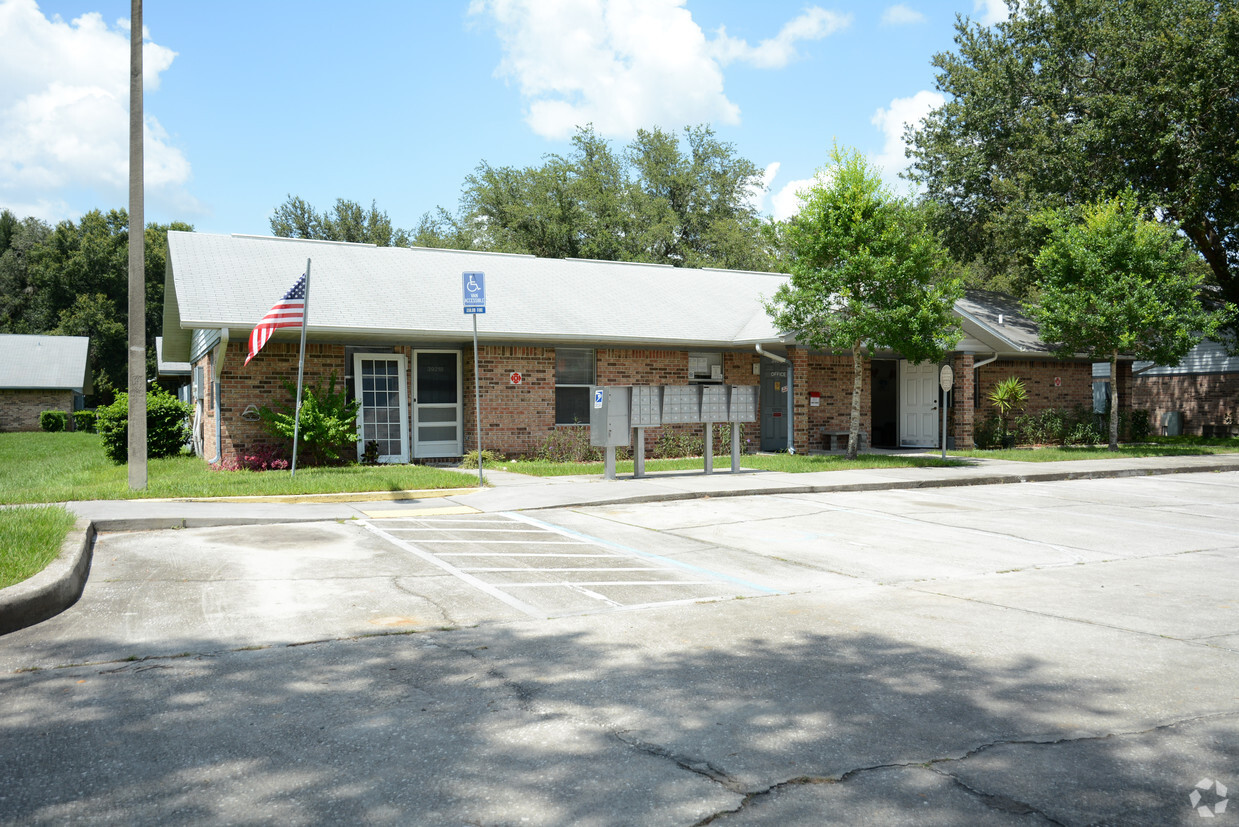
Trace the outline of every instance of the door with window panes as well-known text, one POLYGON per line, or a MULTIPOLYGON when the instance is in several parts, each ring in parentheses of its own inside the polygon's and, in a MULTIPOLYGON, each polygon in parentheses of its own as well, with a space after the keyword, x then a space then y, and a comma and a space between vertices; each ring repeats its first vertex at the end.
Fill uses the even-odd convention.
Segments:
POLYGON ((409 461, 407 408, 405 381, 406 356, 398 354, 355 354, 354 359, 355 398, 358 402, 358 456, 360 460, 368 443, 373 442, 378 444, 379 461, 386 463, 405 463, 409 461))
POLYGON ((421 458, 458 457, 463 453, 462 432, 461 362, 460 351, 416 350, 414 354, 413 445, 414 457, 421 458))

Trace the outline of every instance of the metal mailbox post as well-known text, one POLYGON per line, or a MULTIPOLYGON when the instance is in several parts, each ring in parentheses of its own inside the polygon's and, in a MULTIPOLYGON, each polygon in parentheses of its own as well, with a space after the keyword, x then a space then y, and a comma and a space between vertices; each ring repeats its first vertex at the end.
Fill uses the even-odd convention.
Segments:
POLYGON ((590 436, 592 445, 606 448, 605 479, 616 479, 616 447, 631 445, 632 430, 636 429, 636 444, 634 452, 634 477, 644 477, 644 428, 673 424, 703 424, 705 428, 704 447, 704 472, 709 475, 713 469, 713 423, 720 422, 732 423, 731 454, 731 471, 740 471, 741 447, 738 424, 757 422, 758 387, 754 386, 688 385, 684 386, 649 386, 591 387, 593 399, 590 411, 590 436))
POLYGON ((615 480, 616 448, 630 445, 631 440, 630 393, 631 387, 599 387, 595 386, 590 388, 592 393, 592 405, 590 411, 590 425, 591 445, 606 448, 605 478, 615 480))

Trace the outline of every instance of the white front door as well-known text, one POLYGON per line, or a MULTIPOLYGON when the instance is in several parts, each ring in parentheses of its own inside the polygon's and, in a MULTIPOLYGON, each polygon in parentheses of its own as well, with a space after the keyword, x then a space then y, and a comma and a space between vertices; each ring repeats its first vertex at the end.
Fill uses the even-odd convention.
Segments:
POLYGON ((902 359, 899 363, 900 379, 900 447, 938 447, 938 399, 939 381, 937 364, 929 362, 914 364, 902 359))
POLYGON ((461 355, 459 351, 417 350, 414 354, 413 444, 414 456, 418 458, 458 457, 462 455, 461 355))
POLYGON ((397 354, 355 354, 354 361, 355 399, 359 402, 358 421, 358 458, 360 459, 368 443, 375 442, 379 445, 379 461, 386 463, 407 463, 409 459, 405 356, 397 354))

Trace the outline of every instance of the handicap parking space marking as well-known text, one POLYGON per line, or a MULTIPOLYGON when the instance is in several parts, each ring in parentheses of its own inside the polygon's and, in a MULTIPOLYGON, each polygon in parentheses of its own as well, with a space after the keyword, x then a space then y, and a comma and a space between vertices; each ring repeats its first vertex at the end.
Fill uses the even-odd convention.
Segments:
POLYGON ((520 513, 457 515, 441 514, 359 521, 364 528, 531 617, 549 617, 583 613, 570 595, 586 598, 586 611, 624 610, 725 599, 739 595, 778 594, 776 590, 654 554, 644 552, 537 520, 520 513), (730 587, 727 593, 717 594, 720 586, 730 587))

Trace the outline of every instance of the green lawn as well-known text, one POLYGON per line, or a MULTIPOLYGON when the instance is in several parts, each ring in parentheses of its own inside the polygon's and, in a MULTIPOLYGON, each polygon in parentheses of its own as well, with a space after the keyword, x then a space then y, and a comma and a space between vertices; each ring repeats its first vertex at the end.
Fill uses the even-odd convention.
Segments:
MULTIPOLYGON (((956 466, 965 464, 963 460, 949 458, 945 461, 935 457, 876 454, 860 454, 856 460, 849 461, 841 455, 809 455, 764 454, 741 456, 741 468, 795 473, 898 467, 933 467, 956 466)), ((555 463, 531 461, 512 461, 504 464, 489 464, 489 468, 536 476, 601 475, 604 469, 603 463, 555 463)), ((679 459, 647 459, 645 466, 647 472, 664 471, 704 471, 704 461, 702 457, 679 459)), ((730 472, 730 455, 715 456, 713 468, 717 472, 730 472)), ((633 474, 633 462, 628 460, 616 462, 617 474, 633 474)))
POLYGON ((64 539, 74 523, 74 516, 60 506, 40 506, 27 508, 0 509, 0 589, 27 579, 45 568, 57 555, 64 539))
POLYGON ((391 491, 473 487, 477 484, 476 475, 422 466, 349 466, 338 468, 298 468, 295 478, 287 472, 212 471, 201 458, 189 456, 148 461, 148 487, 142 492, 129 491, 126 465, 115 465, 104 456, 99 435, 82 433, 0 433, 0 503, 48 503, 83 500, 141 498, 204 497, 334 493, 356 491, 391 491))
POLYGON ((1117 451, 1110 451, 1107 446, 1069 446, 961 451, 948 451, 948 456, 984 458, 1024 462, 1048 462, 1095 459, 1206 455, 1239 452, 1239 440, 1232 439, 1156 444, 1121 444, 1117 451))

